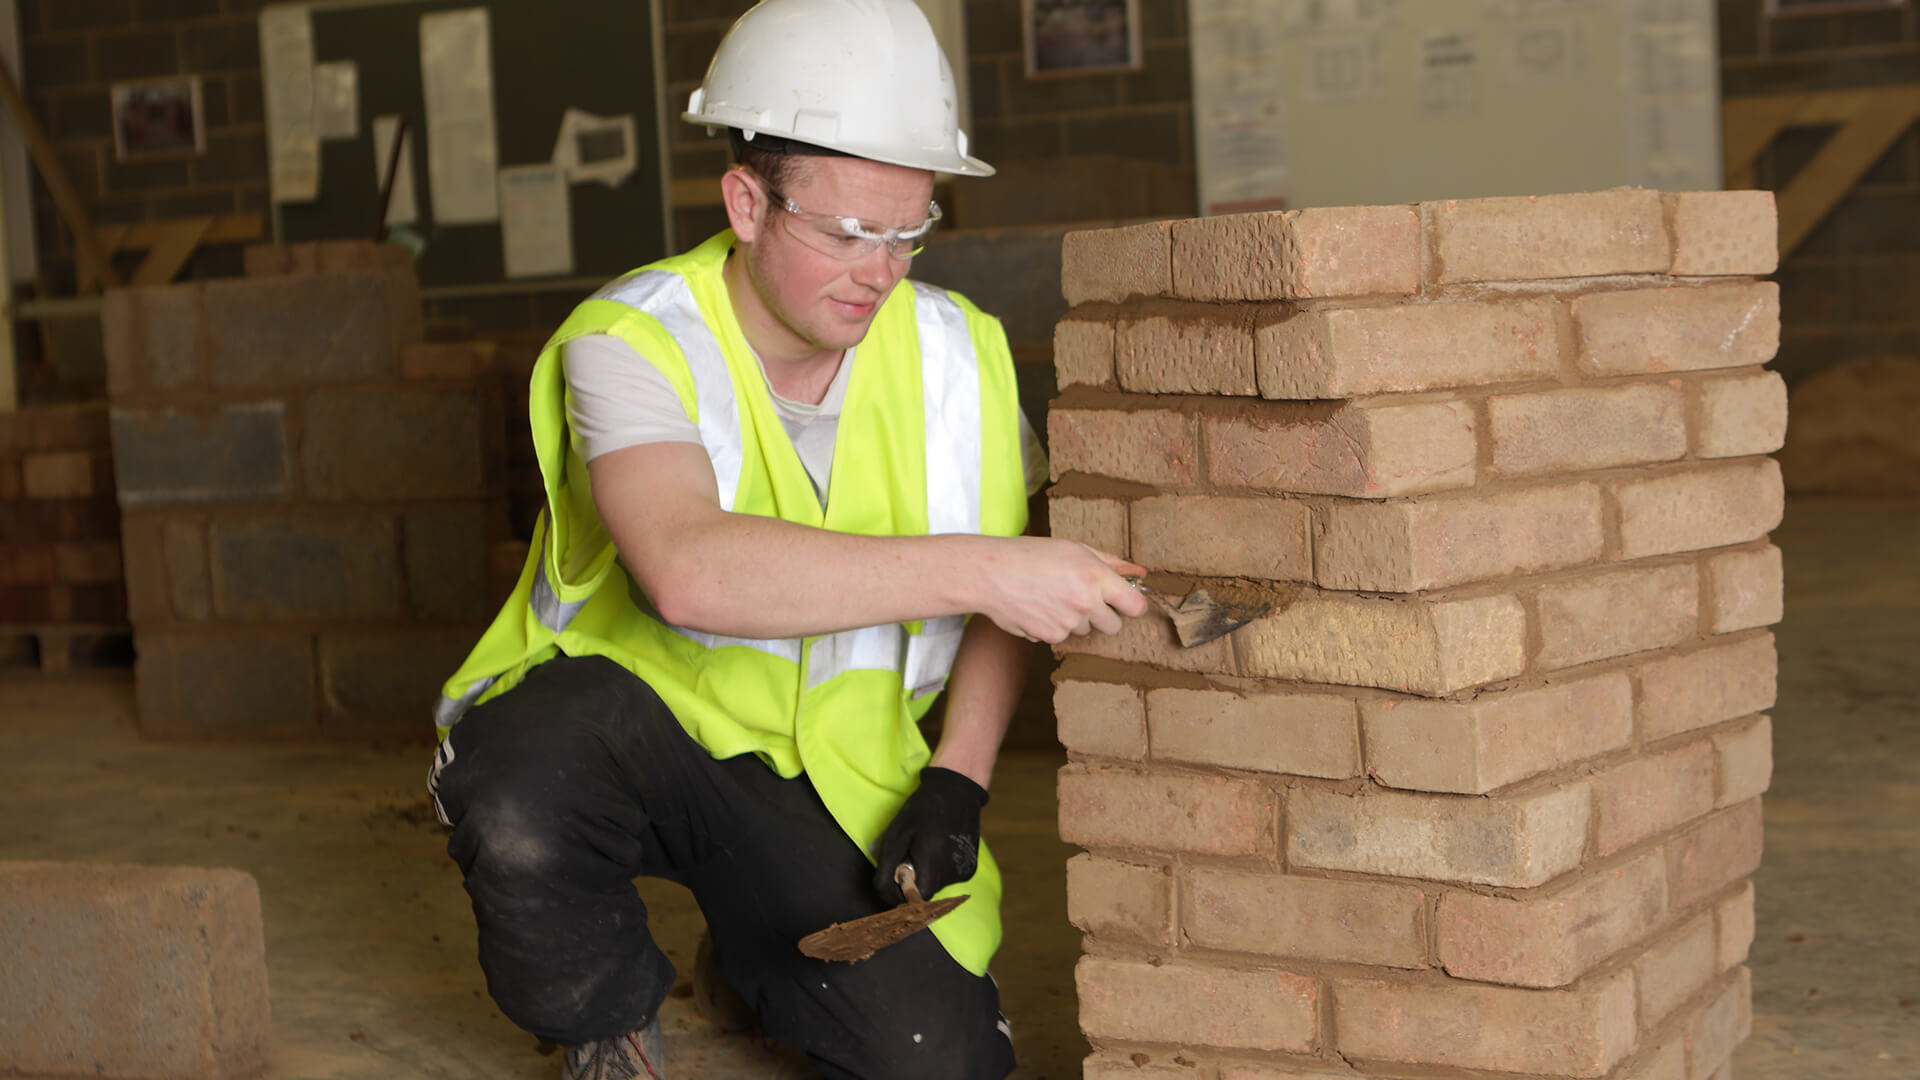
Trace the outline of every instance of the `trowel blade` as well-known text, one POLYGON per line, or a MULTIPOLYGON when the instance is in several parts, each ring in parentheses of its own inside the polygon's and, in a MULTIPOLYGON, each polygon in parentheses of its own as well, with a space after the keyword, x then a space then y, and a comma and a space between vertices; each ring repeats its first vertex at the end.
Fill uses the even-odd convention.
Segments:
POLYGON ((799 943, 800 952, 810 957, 837 962, 856 962, 868 958, 880 949, 898 942, 925 928, 969 899, 969 895, 964 894, 930 901, 914 899, 886 911, 833 925, 802 938, 799 943))
POLYGON ((1270 603, 1251 606, 1234 606, 1215 601, 1204 588, 1194 588, 1183 600, 1180 605, 1169 613, 1182 648, 1192 648, 1212 642, 1268 614, 1271 609, 1270 603))

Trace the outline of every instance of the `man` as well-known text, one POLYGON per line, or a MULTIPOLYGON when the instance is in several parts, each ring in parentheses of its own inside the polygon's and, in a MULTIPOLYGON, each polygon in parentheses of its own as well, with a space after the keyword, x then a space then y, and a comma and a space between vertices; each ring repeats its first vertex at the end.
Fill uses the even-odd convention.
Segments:
POLYGON ((432 786, 477 916, 481 962, 502 1013, 541 1038, 567 1046, 565 1077, 662 1076, 658 1011, 675 973, 648 933, 632 877, 658 875, 689 886, 705 913, 721 972, 778 1042, 805 1051, 828 1077, 999 1078, 1012 1068, 1012 1050, 987 965, 998 942, 999 871, 979 839, 979 813, 1022 676, 1026 642, 1117 630, 1145 601, 1122 577, 1140 568, 1069 541, 1024 537, 1026 497, 1039 483, 1000 325, 958 296, 903 280, 939 209, 930 201, 934 171, 989 176, 958 132, 951 72, 913 0, 768 0, 745 15, 722 43, 686 119, 731 130, 738 163, 721 181, 731 231, 612 283, 569 317, 541 357, 530 384, 531 423, 549 499, 516 594, 447 687, 432 786), (966 892, 973 898, 931 928, 856 965, 825 965, 797 952, 805 933, 898 904, 903 863, 926 894, 966 892), (940 745, 929 751, 916 726, 952 676, 940 745))

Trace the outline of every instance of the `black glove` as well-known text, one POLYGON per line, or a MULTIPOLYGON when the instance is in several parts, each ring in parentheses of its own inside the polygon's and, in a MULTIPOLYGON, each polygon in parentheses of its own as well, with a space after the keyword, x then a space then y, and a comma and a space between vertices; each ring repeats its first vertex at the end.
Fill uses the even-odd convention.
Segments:
POLYGON ((881 838, 874 885, 882 900, 891 905, 905 902, 903 891, 893 876, 900 863, 912 863, 916 878, 916 887, 922 898, 928 898, 948 885, 971 878, 976 870, 980 828, 980 810, 988 801, 988 792, 963 774, 940 767, 926 767, 921 773, 919 787, 906 801, 881 838))

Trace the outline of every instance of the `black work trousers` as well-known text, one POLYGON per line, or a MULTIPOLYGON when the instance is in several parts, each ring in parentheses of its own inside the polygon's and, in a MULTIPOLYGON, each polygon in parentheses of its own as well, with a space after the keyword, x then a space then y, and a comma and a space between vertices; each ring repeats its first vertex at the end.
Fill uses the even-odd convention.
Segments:
POLYGON ((805 1051, 829 1078, 997 1080, 1013 1068, 1012 1050, 993 981, 960 968, 930 933, 920 933, 857 964, 831 964, 804 957, 795 943, 814 929, 883 910, 866 857, 837 825, 806 778, 782 779, 753 754, 717 761, 691 739, 650 687, 611 660, 561 657, 536 667, 521 685, 468 712, 452 730, 437 771, 437 798, 453 829, 448 850, 463 872, 478 926, 479 955, 490 993, 507 1018, 544 1040, 572 1045, 637 1030, 653 1017, 674 981, 674 969, 648 932, 646 910, 631 879, 653 875, 688 886, 703 909, 722 973, 778 1043, 805 1051))

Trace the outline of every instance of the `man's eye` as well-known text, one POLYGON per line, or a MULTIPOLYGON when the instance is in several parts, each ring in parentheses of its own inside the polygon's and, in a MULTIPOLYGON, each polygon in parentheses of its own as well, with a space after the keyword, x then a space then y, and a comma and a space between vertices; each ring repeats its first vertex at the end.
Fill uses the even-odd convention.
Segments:
POLYGON ((855 249, 864 242, 861 237, 844 233, 834 233, 829 236, 835 246, 844 249, 855 249))

